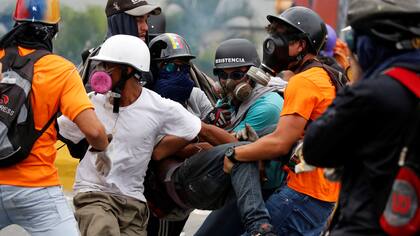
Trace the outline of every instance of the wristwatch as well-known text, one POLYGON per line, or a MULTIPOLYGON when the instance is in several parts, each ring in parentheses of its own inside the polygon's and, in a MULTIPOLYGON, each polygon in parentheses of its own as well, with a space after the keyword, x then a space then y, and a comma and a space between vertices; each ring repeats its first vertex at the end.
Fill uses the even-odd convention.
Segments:
POLYGON ((235 157, 235 149, 234 147, 230 147, 226 150, 225 155, 232 163, 238 163, 241 161, 238 161, 235 157))

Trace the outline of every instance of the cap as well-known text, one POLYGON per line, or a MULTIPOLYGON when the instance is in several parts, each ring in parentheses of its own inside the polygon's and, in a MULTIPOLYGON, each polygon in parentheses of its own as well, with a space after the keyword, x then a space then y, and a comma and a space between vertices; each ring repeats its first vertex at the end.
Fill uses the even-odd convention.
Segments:
POLYGON ((134 16, 140 16, 148 14, 157 15, 161 14, 161 9, 159 6, 150 4, 146 1, 138 0, 108 0, 105 11, 107 17, 112 16, 112 15, 125 12, 126 14, 134 16))

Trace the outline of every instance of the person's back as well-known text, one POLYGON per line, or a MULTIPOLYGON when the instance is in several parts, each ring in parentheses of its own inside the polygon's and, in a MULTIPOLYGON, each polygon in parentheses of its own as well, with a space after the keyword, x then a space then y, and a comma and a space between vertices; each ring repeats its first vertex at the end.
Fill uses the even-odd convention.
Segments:
MULTIPOLYGON (((3 70, 12 68, 19 70, 19 67, 9 61, 12 49, 16 49, 20 59, 27 55, 31 55, 37 50, 43 50, 49 52, 38 60, 29 62, 33 64, 33 78, 25 78, 32 86, 28 100, 29 100, 35 128, 42 135, 35 142, 28 156, 18 163, 1 169, 2 175, 0 182, 0 199, 2 203, 0 210, 0 228, 13 224, 19 224, 33 235, 60 235, 78 235, 78 230, 73 213, 62 192, 54 162, 56 155, 55 145, 57 132, 54 123, 58 111, 69 116, 77 124, 93 147, 99 150, 104 150, 108 144, 103 127, 98 121, 92 110, 92 106, 86 94, 81 80, 77 73, 75 66, 61 57, 52 54, 52 39, 57 32, 60 18, 58 0, 45 1, 31 1, 31 6, 27 6, 24 1, 17 1, 14 18, 17 22, 14 28, 0 40, 0 58, 4 58, 7 63, 3 65, 3 70), (45 132, 40 131, 46 126, 45 132)), ((25 110, 21 109, 18 117, 18 121, 25 110)), ((17 85, 22 86, 18 81, 17 85)))
POLYGON ((306 161, 317 166, 336 167, 342 168, 341 189, 337 211, 332 222, 331 235, 386 235, 379 224, 379 220, 390 194, 393 182, 399 168, 398 163, 405 136, 414 128, 411 124, 418 101, 415 95, 401 83, 385 74, 393 67, 401 67, 418 74, 419 70, 420 53, 419 48, 412 44, 398 45, 402 42, 420 37, 418 22, 410 20, 419 16, 420 8, 418 1, 399 2, 395 6, 385 1, 361 1, 352 1, 349 8, 349 22, 358 37, 354 45, 350 46, 359 59, 359 63, 363 71, 363 77, 360 81, 338 93, 337 97, 332 106, 324 113, 320 119, 314 122, 308 127, 304 144, 304 156, 306 161), (396 18, 388 18, 386 12, 393 12, 396 18), (378 29, 386 29, 385 33, 379 33, 378 29), (366 25, 367 19, 372 23, 366 25))
MULTIPOLYGON (((381 74, 376 78, 362 81, 347 90, 343 95, 353 103, 346 112, 356 113, 363 109, 363 114, 352 118, 356 125, 350 125, 345 129, 349 129, 358 134, 357 138, 346 132, 349 136, 346 140, 352 139, 342 150, 343 158, 354 159, 350 162, 346 162, 341 181, 342 187, 339 203, 339 210, 338 215, 342 217, 333 230, 334 234, 349 233, 363 232, 368 229, 374 235, 383 235, 377 223, 388 198, 394 178, 398 169, 398 162, 403 138, 409 130, 406 124, 410 124, 418 100, 414 95, 395 80, 381 74), (352 102, 356 99, 362 103, 364 108, 352 102), (349 148, 348 145, 359 148, 349 148), (389 99, 390 95, 394 99, 389 99)), ((342 96, 338 96, 338 101, 342 100, 342 96)))
MULTIPOLYGON (((79 95, 85 93, 80 79, 77 75, 75 66, 60 56, 51 54, 43 57, 36 62, 34 66, 34 78, 32 82, 32 89, 30 97, 34 115, 35 128, 41 130, 51 117, 59 110, 64 114, 69 115, 72 120, 82 111, 91 107, 90 102, 84 97, 79 95)), ((0 183, 4 184, 22 186, 53 186, 59 184, 57 170, 54 165, 54 161, 56 153, 56 149, 54 145, 56 141, 56 129, 52 124, 40 137, 35 143, 29 156, 17 165, 2 169, 4 176, 1 178, 0 183)), ((34 52, 34 49, 19 47, 19 53, 23 56, 34 52)), ((4 50, 0 50, 0 58, 4 57, 4 50)))

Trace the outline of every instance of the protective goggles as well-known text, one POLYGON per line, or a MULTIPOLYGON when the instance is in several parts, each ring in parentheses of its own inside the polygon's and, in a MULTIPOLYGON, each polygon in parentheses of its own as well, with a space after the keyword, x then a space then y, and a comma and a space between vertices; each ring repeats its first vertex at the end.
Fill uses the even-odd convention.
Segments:
POLYGON ((161 68, 161 70, 162 70, 169 73, 178 72, 184 69, 190 69, 190 65, 188 64, 180 64, 171 62, 169 63, 164 63, 161 68))
POLYGON ((222 70, 220 70, 217 74, 217 75, 219 78, 220 79, 227 80, 229 78, 233 80, 239 80, 243 78, 246 74, 247 73, 239 70, 235 71, 234 71, 230 73, 227 73, 222 70))

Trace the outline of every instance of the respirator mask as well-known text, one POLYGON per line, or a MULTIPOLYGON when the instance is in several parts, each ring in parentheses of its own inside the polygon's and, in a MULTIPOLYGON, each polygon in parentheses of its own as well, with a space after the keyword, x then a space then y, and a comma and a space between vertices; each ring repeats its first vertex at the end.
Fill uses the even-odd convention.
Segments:
POLYGON ((282 71, 288 69, 289 64, 292 62, 298 61, 302 59, 304 55, 304 52, 302 52, 296 56, 289 56, 289 42, 297 40, 302 39, 302 34, 291 34, 287 35, 281 34, 271 34, 264 40, 263 45, 263 59, 260 67, 259 68, 252 66, 247 74, 250 78, 258 83, 263 85, 267 85, 269 81, 271 76, 275 76, 282 71))
POLYGON ((111 75, 115 67, 111 68, 105 68, 104 64, 102 63, 101 63, 96 66, 95 70, 91 73, 89 80, 90 85, 92 89, 95 93, 104 94, 108 93, 112 88, 112 79, 111 75))
POLYGON ((236 82, 246 77, 246 72, 240 71, 241 70, 234 71, 230 73, 227 73, 222 70, 221 69, 218 73, 219 81, 222 80, 226 80, 225 84, 221 83, 223 88, 224 89, 226 94, 231 96, 236 99, 240 101, 244 101, 246 100, 251 96, 253 88, 249 83, 248 81, 243 81, 239 83, 236 82))

